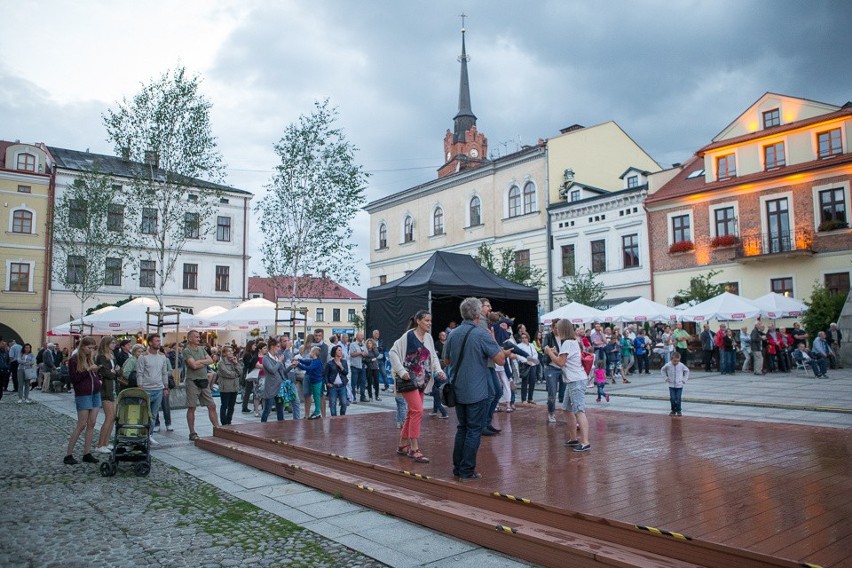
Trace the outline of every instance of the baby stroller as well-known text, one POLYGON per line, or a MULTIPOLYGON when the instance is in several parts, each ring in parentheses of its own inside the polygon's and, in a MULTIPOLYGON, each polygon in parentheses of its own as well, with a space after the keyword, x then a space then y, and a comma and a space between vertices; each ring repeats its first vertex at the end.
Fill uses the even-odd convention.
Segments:
POLYGON ((150 433, 150 403, 148 394, 143 389, 133 388, 126 388, 119 393, 116 403, 116 416, 113 449, 100 465, 100 474, 105 477, 110 477, 116 475, 118 462, 128 462, 134 464, 134 471, 137 476, 147 476, 151 470, 150 445, 149 439, 150 433))

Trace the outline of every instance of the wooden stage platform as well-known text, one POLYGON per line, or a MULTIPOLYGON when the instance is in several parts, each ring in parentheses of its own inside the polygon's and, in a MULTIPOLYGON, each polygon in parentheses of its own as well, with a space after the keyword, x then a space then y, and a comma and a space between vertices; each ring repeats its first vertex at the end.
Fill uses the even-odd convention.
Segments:
MULTIPOLYGON (((729 420, 607 412, 589 409, 592 451, 580 454, 564 447, 565 427, 560 411, 557 424, 547 424, 545 407, 538 405, 496 415, 495 423, 504 430, 499 436, 483 437, 477 463, 483 480, 462 484, 452 480, 451 454, 455 429, 454 413, 448 421, 425 416, 420 446, 432 463, 420 464, 394 454, 399 434, 392 413, 367 414, 319 420, 230 426, 218 429, 213 438, 199 440, 199 446, 252 464, 251 451, 238 449, 256 439, 267 452, 279 447, 303 448, 311 455, 337 458, 349 475, 360 475, 349 462, 384 472, 409 472, 434 479, 436 495, 460 502, 459 491, 491 496, 497 493, 543 506, 544 512, 564 511, 576 518, 592 516, 599 526, 664 529, 682 540, 691 539, 707 543, 711 551, 721 548, 741 549, 758 555, 793 561, 790 565, 852 566, 852 431, 729 420)), ((299 467, 291 465, 289 470, 258 466, 296 479, 299 467)), ((691 565, 703 565, 700 554, 680 556, 691 565)), ((526 559, 547 564, 544 556, 526 559)), ((624 541, 623 537, 613 533, 611 541, 624 541)), ((737 565, 758 565, 747 559, 737 565)), ((280 459, 285 464, 297 453, 280 459)), ((736 565, 724 560, 718 565, 736 565)), ((513 555, 512 547, 502 549, 513 555)), ((426 526, 442 526, 436 521, 426 526)), ((651 560, 647 565, 663 565, 651 560)))

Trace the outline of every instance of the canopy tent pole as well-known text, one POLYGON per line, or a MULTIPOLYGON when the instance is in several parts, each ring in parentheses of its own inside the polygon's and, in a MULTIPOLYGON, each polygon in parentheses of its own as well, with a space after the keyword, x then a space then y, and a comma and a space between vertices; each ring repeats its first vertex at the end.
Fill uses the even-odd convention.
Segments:
POLYGON ((427 310, 430 314, 432 311, 432 291, 430 290, 428 291, 427 300, 427 310))

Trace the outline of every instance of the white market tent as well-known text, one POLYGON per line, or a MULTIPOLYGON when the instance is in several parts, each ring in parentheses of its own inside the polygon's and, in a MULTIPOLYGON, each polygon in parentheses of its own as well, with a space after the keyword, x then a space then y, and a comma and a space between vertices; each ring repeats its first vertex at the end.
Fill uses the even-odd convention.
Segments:
POLYGON ((662 321, 673 321, 677 319, 680 314, 678 310, 642 297, 629 302, 625 302, 612 307, 602 312, 603 322, 629 322, 662 321))
POLYGON ((109 305, 94 311, 83 319, 76 319, 58 326, 49 331, 49 335, 56 336, 67 336, 71 335, 71 328, 78 327, 83 323, 89 323, 89 319, 97 315, 117 309, 117 307, 109 305))
POLYGON ((570 302, 562 307, 542 315, 540 319, 542 323, 549 324, 555 319, 568 319, 571 323, 578 324, 584 324, 599 321, 603 321, 603 312, 594 308, 574 302, 570 302))
POLYGON ((808 309, 807 305, 800 301, 774 292, 771 292, 752 301, 756 305, 760 308, 763 316, 773 319, 788 318, 793 318, 801 316, 808 309))
MULTIPOLYGON (((214 329, 248 331, 257 328, 272 327, 276 326, 276 304, 263 298, 256 298, 245 301, 235 308, 221 313, 208 321, 204 329, 214 329)), ((283 320, 288 320, 291 316, 290 310, 279 310, 278 317, 283 320)), ((305 320, 306 316, 296 313, 295 318, 300 326, 305 320)), ((310 317, 306 319, 309 326, 313 323, 310 317)))
POLYGON ((181 327, 185 327, 188 329, 204 330, 217 329, 221 329, 221 326, 213 325, 219 320, 218 316, 228 311, 228 308, 220 306, 212 306, 192 315, 181 315, 181 327))
POLYGON ((718 320, 743 320, 755 318, 761 315, 761 309, 750 300, 728 292, 725 292, 715 297, 680 311, 679 318, 684 321, 701 322, 713 319, 718 320))
MULTIPOLYGON (((129 334, 147 331, 148 311, 155 312, 161 311, 159 304, 155 299, 140 297, 114 309, 86 318, 86 323, 92 325, 91 333, 96 335, 111 334, 129 334)), ((165 318, 164 322, 167 326, 164 331, 171 331, 177 318, 176 314, 165 318)), ((181 314, 180 326, 184 326, 184 314, 181 314)), ((187 319, 192 316, 186 315, 187 319)), ((167 309, 163 311, 172 311, 167 309)))

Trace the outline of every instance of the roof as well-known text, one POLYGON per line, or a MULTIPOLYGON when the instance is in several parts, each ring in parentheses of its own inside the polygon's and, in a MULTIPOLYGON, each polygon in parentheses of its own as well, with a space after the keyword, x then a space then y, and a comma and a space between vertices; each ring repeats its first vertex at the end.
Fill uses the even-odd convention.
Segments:
POLYGON ((696 170, 704 168, 703 157, 695 155, 684 164, 681 171, 655 193, 647 197, 645 203, 648 205, 697 193, 720 190, 748 183, 752 183, 828 167, 840 164, 852 163, 852 153, 847 153, 828 159, 819 159, 768 171, 763 171, 713 182, 706 183, 704 174, 689 179, 689 175, 696 170))
POLYGON ((651 172, 642 169, 634 166, 631 166, 625 170, 619 177, 619 179, 623 179, 626 175, 632 171, 634 171, 646 176, 650 175, 651 172))
POLYGON ((724 147, 734 145, 769 136, 773 136, 778 134, 843 117, 852 116, 852 104, 848 103, 838 110, 824 114, 753 132, 748 134, 711 143, 699 149, 697 153, 700 155, 713 150, 724 147))
MULTIPOLYGON (((298 277, 299 299, 340 300, 365 300, 362 297, 329 278, 304 276, 298 277)), ((293 277, 283 276, 277 278, 252 276, 248 280, 248 293, 261 293, 265 299, 275 302, 279 298, 289 298, 292 291, 293 277), (276 288, 276 281, 280 285, 276 288)))
POLYGON ((17 143, 8 141, 0 140, 0 169, 5 168, 5 156, 7 148, 17 143))
MULTIPOLYGON (((90 171, 94 165, 101 173, 128 178, 132 178, 141 174, 143 169, 148 169, 147 165, 141 163, 123 159, 119 157, 49 146, 47 148, 54 160, 57 167, 75 171, 90 171)), ((245 195, 253 195, 251 192, 211 182, 197 178, 193 178, 177 175, 176 179, 181 179, 186 185, 245 195)), ((158 168, 158 174, 166 172, 158 168)))
MULTIPOLYGON (((648 184, 643 184, 635 187, 612 191, 600 190, 596 188, 591 188, 596 190, 601 194, 573 201, 565 200, 547 206, 547 211, 554 211, 572 207, 585 205, 591 202, 624 195, 630 193, 642 192, 648 190, 648 184)), ((582 186, 588 189, 591 189, 587 186, 582 186)))

